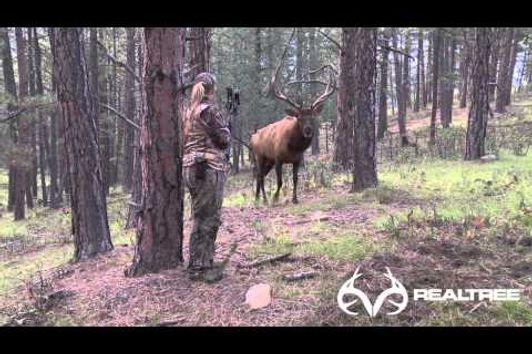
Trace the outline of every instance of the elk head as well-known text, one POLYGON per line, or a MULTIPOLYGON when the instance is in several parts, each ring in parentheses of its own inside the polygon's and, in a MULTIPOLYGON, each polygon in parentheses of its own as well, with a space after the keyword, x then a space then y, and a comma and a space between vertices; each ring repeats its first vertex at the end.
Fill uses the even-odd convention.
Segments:
MULTIPOLYGON (((292 106, 285 111, 288 115, 297 118, 297 125, 302 136, 307 139, 311 139, 313 137, 316 127, 316 116, 320 114, 325 102, 334 92, 336 88, 334 73, 330 69, 329 74, 329 81, 326 83, 318 80, 302 81, 293 81, 286 84, 279 88, 277 84, 279 72, 286 53, 295 31, 294 31, 276 68, 272 76, 269 87, 269 91, 278 99, 287 103, 292 106), (298 84, 302 84, 303 83, 314 83, 321 84, 326 86, 325 90, 309 107, 305 107, 301 104, 295 102, 286 95, 284 88, 289 85, 298 84)), ((326 65, 321 68, 312 71, 309 73, 316 73, 326 68, 332 68, 332 65, 326 65)))

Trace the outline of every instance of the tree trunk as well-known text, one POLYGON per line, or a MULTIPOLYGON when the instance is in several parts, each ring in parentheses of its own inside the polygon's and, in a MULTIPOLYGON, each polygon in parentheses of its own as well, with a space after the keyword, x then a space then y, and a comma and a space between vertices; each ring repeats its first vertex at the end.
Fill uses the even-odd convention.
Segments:
MULTIPOLYGON (((38 128, 39 152, 39 165, 41 185, 43 206, 48 206, 48 190, 46 184, 46 169, 50 147, 49 149, 48 134, 47 117, 43 115, 40 109, 38 109, 38 120, 37 124, 38 128)), ((44 94, 42 72, 42 55, 36 28, 33 28, 33 43, 32 43, 34 54, 35 82, 36 92, 41 98, 44 94)))
MULTIPOLYGON (((318 53, 316 45, 316 32, 313 26, 309 31, 309 64, 310 70, 317 70, 319 63, 318 53)), ((312 142, 312 146, 311 151, 312 155, 319 155, 320 151, 320 131, 321 123, 319 115, 315 119, 316 127, 312 142)), ((310 96, 315 98, 316 89, 313 84, 310 88, 310 96)), ((310 79, 315 80, 317 75, 311 74, 310 79)))
MULTIPOLYGON (((422 76, 421 74, 423 66, 423 37, 422 30, 419 28, 418 33, 417 61, 416 70, 416 89, 414 107, 414 112, 419 112, 420 108, 421 97, 422 93, 421 87, 423 86, 422 81, 422 76)), ((424 82, 424 77, 423 80, 424 82)))
POLYGON ((512 47, 510 64, 508 76, 508 82, 507 86, 505 90, 505 106, 511 105, 511 97, 513 85, 513 80, 518 51, 519 49, 519 43, 522 38, 521 30, 518 28, 516 28, 514 34, 514 39, 512 47))
POLYGON ((211 41, 212 31, 210 28, 202 27, 194 27, 190 29, 189 48, 190 53, 189 60, 189 67, 192 68, 190 75, 192 79, 201 72, 211 72, 211 41))
MULTIPOLYGON (((17 90, 13 66, 13 62, 11 52, 11 48, 8 28, 2 27, 0 29, 2 44, 2 60, 4 84, 6 94, 8 99, 7 108, 8 113, 14 112, 18 109, 16 105, 17 97, 17 90)), ((8 193, 8 211, 12 211, 15 205, 16 187, 16 174, 17 164, 12 162, 17 160, 12 151, 9 155, 9 170, 8 193)), ((16 147, 17 141, 16 123, 12 120, 9 124, 9 128, 11 143, 16 147)))
POLYGON ((427 77, 426 85, 427 97, 427 103, 432 103, 432 91, 433 86, 432 82, 433 72, 433 50, 434 52, 433 45, 433 39, 434 35, 429 35, 428 38, 428 43, 427 56, 428 54, 427 63, 427 71, 426 69, 427 77))
MULTIPOLYGON (((49 160, 50 178, 50 207, 56 209, 60 207, 62 203, 62 190, 58 178, 59 155, 58 150, 57 134, 58 130, 57 117, 57 109, 54 109, 51 114, 50 131, 50 153, 48 156, 49 160)), ((48 33, 50 44, 52 59, 56 56, 55 52, 54 29, 49 28, 48 33)), ((55 65, 52 65, 51 69, 52 73, 51 77, 52 87, 52 92, 57 93, 55 65)))
POLYGON ((107 213, 106 199, 102 180, 100 156, 98 141, 94 101, 92 96, 83 42, 83 34, 80 28, 57 28, 55 32, 56 56, 54 62, 56 66, 58 99, 64 124, 66 159, 70 182, 72 228, 75 250, 74 261, 83 260, 113 249, 110 236, 107 213))
MULTIPOLYGON (((134 144, 134 138, 135 134, 134 127, 125 124, 126 133, 125 146, 125 153, 124 184, 127 190, 131 191, 133 182, 134 144)), ((135 116, 136 109, 135 94, 135 81, 133 76, 126 72, 125 84, 124 88, 125 94, 125 112, 127 118, 133 121, 136 121, 135 116)), ((135 68, 135 29, 130 27, 131 28, 126 28, 127 38, 127 63, 128 67, 134 70, 135 68)))
POLYGON ((465 160, 471 160, 478 159, 485 154, 484 148, 489 110, 489 96, 488 91, 489 69, 490 45, 490 34, 491 30, 488 28, 476 28, 475 57, 472 76, 473 80, 473 92, 471 106, 468 119, 468 124, 466 140, 466 145, 465 160))
MULTIPOLYGON (((27 194, 31 192, 31 163, 32 159, 31 146, 31 126, 30 118, 25 114, 21 114, 18 119, 17 159, 16 162, 17 167, 16 178, 15 215, 15 220, 20 220, 25 218, 25 206, 27 194)), ((28 80, 28 66, 26 46, 26 41, 24 37, 22 28, 16 26, 15 31, 17 47, 17 60, 19 79, 19 101, 21 105, 25 105, 28 94, 29 83, 28 80)))
POLYGON ((357 43, 348 43, 348 45, 356 45, 356 60, 354 80, 350 85, 355 97, 356 106, 354 112, 354 155, 353 178, 353 191, 359 191, 371 187, 375 187, 378 183, 376 169, 375 148, 376 144, 375 137, 375 111, 374 113, 375 99, 374 95, 375 91, 374 85, 376 66, 376 29, 368 28, 358 28, 357 43))
MULTIPOLYGON (((126 228, 138 228, 138 220, 140 209, 142 185, 141 179, 140 152, 140 131, 136 129, 134 139, 134 146, 133 169, 132 176, 133 174, 133 188, 131 194, 131 200, 129 204, 128 215, 126 224, 126 228)), ((142 31, 137 31, 139 40, 137 41, 139 44, 137 50, 138 63, 137 68, 139 77, 142 80, 144 67, 143 66, 143 33, 142 31)), ((140 118, 143 114, 143 106, 139 105, 137 112, 137 122, 139 122, 140 118)), ((140 86, 140 90, 142 93, 143 88, 140 86)), ((138 85, 142 86, 142 81, 138 85)))
POLYGON ((355 61, 355 55, 356 31, 352 28, 342 28, 342 50, 340 54, 340 70, 337 97, 337 119, 335 131, 334 155, 333 160, 337 167, 341 169, 347 170, 352 168, 353 154, 354 148, 353 143, 353 120, 348 118, 354 116, 354 98, 350 90, 350 84, 352 87, 354 80, 354 72, 351 67, 355 61))
MULTIPOLYGON (((304 34, 302 28, 297 28, 296 33, 296 80, 299 81, 303 80, 303 65, 304 67, 303 58, 304 34)), ((297 104, 303 105, 303 100, 304 102, 303 95, 304 97, 303 89, 303 85, 300 83, 296 85, 296 91, 295 100, 297 104)))
MULTIPOLYGON (((408 64, 402 63, 399 55, 396 51, 393 55, 394 56, 396 88, 396 94, 397 102, 398 114, 397 118, 399 127, 399 131, 401 139, 401 146, 408 146, 408 140, 406 126, 406 105, 407 107, 406 90, 405 77, 404 73, 403 68, 407 68, 408 64)), ((398 36, 397 31, 393 27, 392 32, 393 47, 398 48, 398 36)), ((401 59, 408 62, 407 56, 401 59)))
POLYGON ((420 76, 421 84, 420 82, 421 90, 421 105, 425 110, 427 107, 427 90, 425 72, 425 64, 424 41, 424 32, 420 28, 419 33, 420 38, 418 42, 419 46, 418 50, 420 51, 419 55, 419 61, 418 65, 420 66, 420 76))
POLYGON ((464 28, 464 44, 462 48, 463 53, 462 54, 461 71, 462 85, 460 94, 460 101, 459 108, 465 108, 467 104, 468 90, 468 82, 469 78, 470 64, 472 59, 471 52, 471 46, 469 42, 469 30, 464 28))
POLYGON ((181 108, 183 98, 175 82, 181 77, 185 30, 181 28, 146 28, 144 32, 145 50, 145 68, 143 96, 145 111, 141 124, 141 149, 142 191, 141 211, 137 231, 137 243, 133 263, 126 273, 130 276, 136 276, 165 269, 173 268, 183 263, 182 249, 183 231, 183 199, 184 191, 182 177, 182 152, 181 135, 182 125, 181 108))
POLYGON ((507 91, 512 89, 511 88, 512 73, 510 73, 510 69, 512 57, 512 51, 515 28, 507 28, 502 38, 502 59, 500 63, 499 73, 497 79, 496 102, 495 111, 499 113, 504 113, 506 110, 506 106, 508 101, 507 96, 507 91))
POLYGON ((440 48, 441 30, 439 28, 433 31, 433 52, 432 79, 432 109, 430 131, 429 144, 434 145, 436 137, 436 118, 438 106, 438 84, 439 68, 440 48))
POLYGON ((381 50, 382 55, 380 69, 381 69, 379 93, 379 116, 377 137, 379 140, 383 138, 385 133, 387 129, 387 101, 388 97, 387 93, 388 69, 388 62, 389 52, 388 48, 389 42, 389 35, 386 28, 383 33, 383 43, 384 45, 381 50))
MULTIPOLYGON (((107 111, 103 111, 103 107, 100 111, 100 127, 102 158, 102 173, 105 192, 108 196, 111 183, 111 169, 112 171, 111 159, 113 152, 112 125, 107 111)), ((109 87, 110 76, 108 73, 108 69, 102 69, 101 81, 99 81, 98 96, 99 102, 104 105, 109 104, 109 96, 110 92, 109 87)), ((111 64, 109 59, 105 57, 102 57, 101 61, 107 64, 104 68, 109 68, 111 64)), ((99 34, 100 36, 100 41, 104 41, 104 29, 101 29, 99 34)))
POLYGON ((495 100, 496 87, 495 83, 499 80, 498 70, 498 66, 500 62, 501 47, 501 43, 504 36, 506 32, 506 28, 496 28, 492 30, 492 34, 493 39, 491 44, 489 70, 489 85, 488 89, 489 93, 489 98, 490 102, 494 102, 495 100))
MULTIPOLYGON (((31 109, 29 114, 30 118, 31 153, 31 161, 30 180, 28 189, 26 191, 27 207, 31 210, 34 206, 33 198, 38 198, 38 184, 37 180, 38 174, 37 141, 37 133, 35 117, 36 109, 31 109)), ((27 41, 26 39, 28 65, 29 93, 30 97, 35 97, 36 93, 35 80, 34 54, 33 45, 33 29, 27 26, 26 31, 27 41)))
MULTIPOLYGON (((404 57, 403 62, 403 82, 404 86, 405 112, 405 120, 406 118, 406 110, 412 108, 411 88, 410 71, 410 65, 408 57, 404 57)), ((406 54, 410 54, 411 44, 411 38, 410 34, 407 29, 404 36, 405 46, 404 50, 406 54)))

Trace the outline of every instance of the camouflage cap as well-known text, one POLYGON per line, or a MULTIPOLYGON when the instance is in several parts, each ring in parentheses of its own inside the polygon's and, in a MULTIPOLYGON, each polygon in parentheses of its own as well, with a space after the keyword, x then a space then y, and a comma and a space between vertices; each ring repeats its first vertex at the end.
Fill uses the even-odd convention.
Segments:
POLYGON ((194 84, 201 82, 207 87, 212 88, 216 83, 216 79, 214 75, 210 73, 206 72, 202 72, 196 76, 194 80, 194 84))

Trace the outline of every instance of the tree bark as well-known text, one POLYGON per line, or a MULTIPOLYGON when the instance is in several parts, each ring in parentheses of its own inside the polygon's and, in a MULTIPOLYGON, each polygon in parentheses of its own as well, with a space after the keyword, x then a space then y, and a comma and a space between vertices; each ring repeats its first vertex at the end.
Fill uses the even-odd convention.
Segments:
POLYGON ((471 52, 471 46, 469 42, 469 30, 465 28, 463 33, 464 39, 464 44, 462 48, 463 54, 462 52, 461 73, 462 83, 460 95, 460 101, 459 108, 465 108, 467 104, 468 90, 468 85, 470 68, 470 64, 472 59, 471 52))
POLYGON ((512 57, 512 52, 515 28, 507 28, 502 38, 502 48, 503 54, 499 69, 497 80, 496 100, 495 111, 499 113, 503 113, 506 111, 506 107, 508 103, 508 91, 511 91, 511 87, 512 73, 510 72, 512 57))
POLYGON ((194 27, 190 29, 189 48, 190 53, 189 60, 189 68, 191 68, 190 77, 193 78, 201 72, 211 72, 211 40, 212 32, 211 28, 203 27, 194 27))
POLYGON ((145 68, 143 98, 145 110, 141 124, 141 147, 142 194, 141 209, 137 230, 137 243, 133 263, 126 273, 129 277, 176 267, 183 262, 182 250, 183 232, 183 197, 181 129, 182 125, 181 109, 183 98, 177 86, 182 73, 185 29, 181 28, 146 28, 144 32, 145 52, 145 68))
POLYGON ((473 86, 472 88, 473 92, 471 106, 468 119, 468 125, 466 139, 466 145, 465 160, 471 160, 478 159, 485 154, 485 148, 484 144, 485 140, 489 110, 489 95, 488 91, 489 69, 490 45, 490 34, 491 30, 488 28, 476 28, 475 53, 475 59, 473 69, 473 86))
MULTIPOLYGON (((31 109, 29 114, 30 120, 31 158, 31 165, 29 186, 26 193, 27 207, 31 210, 34 206, 33 198, 38 198, 38 184, 37 180, 38 176, 37 140, 37 133, 35 117, 36 109, 31 109)), ((35 97, 36 93, 35 80, 36 82, 34 59, 33 36, 33 29, 30 27, 26 27, 26 42, 28 66, 29 92, 30 97, 35 97)))
MULTIPOLYGON (((0 29, 2 44, 2 58, 3 74, 5 91, 8 96, 7 111, 9 113, 16 111, 18 108, 16 104, 17 100, 17 90, 11 52, 11 48, 8 28, 2 27, 0 29)), ((15 204, 16 190, 16 178, 17 166, 14 162, 17 160, 11 151, 9 158, 9 170, 8 193, 8 211, 13 211, 15 204)), ((12 143, 15 147, 17 143, 17 136, 16 125, 14 121, 10 121, 9 124, 9 135, 12 143)))
POLYGON ((433 31, 433 51, 432 78, 432 110, 431 119, 429 140, 429 144, 434 145, 436 137, 436 118, 438 106, 438 87, 439 65, 440 49, 441 29, 439 28, 433 31))
POLYGON ((56 57, 53 62, 56 66, 58 100, 63 121, 65 142, 66 160, 70 181, 72 230, 75 248, 74 261, 83 260, 113 249, 110 237, 107 214, 106 200, 102 179, 100 155, 95 117, 96 106, 94 107, 83 42, 83 34, 80 28, 59 28, 55 30, 56 57))
MULTIPOLYGON (((111 159, 113 152, 112 125, 108 116, 107 112, 102 112, 103 107, 100 111, 100 127, 102 158, 102 173, 105 192, 108 196, 111 183, 111 172, 112 168, 111 159)), ((107 72, 107 70, 102 70, 103 74, 99 82, 98 95, 99 102, 103 105, 109 104, 109 98, 110 92, 109 88, 110 76, 107 72)), ((110 58, 104 57, 102 52, 102 57, 100 60, 107 64, 106 67, 111 65, 110 58)), ((100 39, 103 43, 104 35, 104 29, 101 29, 99 34, 101 38, 100 39)))
MULTIPOLYGON (((419 112, 422 98, 421 100, 422 91, 421 87, 423 86, 422 80, 422 76, 421 74, 423 66, 423 37, 422 30, 419 28, 417 37, 418 41, 417 54, 416 77, 416 89, 414 106, 413 108, 414 112, 419 112)), ((423 80, 424 82, 424 77, 423 80)))
POLYGON ((355 55, 356 31, 352 28, 342 28, 342 49, 340 55, 340 70, 337 97, 337 120, 335 130, 336 131, 335 138, 333 160, 337 167, 341 169, 347 170, 352 168, 353 154, 354 150, 353 141, 353 120, 348 118, 354 116, 354 101, 353 92, 349 90, 354 81, 353 63, 355 62, 355 55))
POLYGON ((356 45, 356 60, 354 80, 351 84, 353 88, 356 104, 354 112, 354 155, 353 178, 353 191, 359 191, 370 187, 374 187, 378 184, 376 169, 375 148, 376 144, 375 137, 375 114, 374 110, 375 102, 375 82, 376 60, 376 29, 368 28, 358 28, 357 43, 348 43, 351 45, 356 45))
MULTIPOLYGON (((309 66, 312 71, 318 68, 319 62, 318 53, 316 43, 316 31, 313 26, 309 31, 309 66)), ((318 114, 315 121, 316 124, 315 131, 312 142, 312 146, 311 151, 312 155, 319 155, 320 151, 320 132, 321 122, 318 114)), ((316 90, 313 84, 310 88, 310 96, 315 98, 316 90)), ((317 75, 311 74, 310 79, 315 80, 317 75)))
POLYGON ((434 35, 428 35, 427 63, 427 67, 426 71, 427 75, 426 87, 427 97, 427 103, 432 103, 432 91, 433 86, 432 82, 433 72, 433 50, 434 52, 433 45, 433 41, 434 35))
MULTIPOLYGON (((58 175, 59 157, 57 136, 58 134, 57 109, 54 109, 51 114, 50 129, 50 154, 48 155, 49 159, 50 179, 50 207, 56 209, 60 207, 62 203, 62 190, 58 175)), ((55 52, 54 29, 49 27, 48 31, 52 60, 56 56, 55 52)), ((51 72, 52 70, 51 80, 53 93, 57 94, 55 65, 52 65, 51 72)))
POLYGON ((383 33, 383 42, 384 46, 380 48, 382 55, 380 68, 381 70, 379 92, 379 116, 377 137, 379 140, 383 138, 385 133, 387 129, 388 122, 387 121, 387 102, 388 96, 387 92, 388 72, 388 64, 389 52, 388 48, 389 40, 389 34, 386 28, 383 33))
MULTIPOLYGON (((31 192, 31 161, 32 157, 31 150, 31 135, 30 118, 24 114, 17 119, 18 126, 17 153, 17 171, 15 175, 17 181, 16 185, 15 208, 14 213, 15 220, 20 220, 25 218, 25 206, 27 194, 31 192)), ((17 47, 17 60, 19 79, 19 102, 21 106, 25 105, 28 94, 29 83, 28 80, 28 66, 26 44, 22 28, 16 26, 15 31, 17 47)))
MULTIPOLYGON (((41 110, 38 109, 38 120, 37 124, 39 133, 38 137, 39 143, 39 165, 41 185, 43 206, 48 206, 48 190, 46 184, 46 168, 50 149, 49 144, 47 117, 42 114, 41 110)), ((44 91, 42 73, 42 55, 36 28, 33 28, 33 43, 32 43, 34 54, 35 82, 36 92, 41 98, 44 94, 44 91)))
MULTIPOLYGON (((125 159, 125 165, 124 182, 126 189, 130 191, 132 188, 133 179, 134 147, 134 140, 135 132, 133 127, 129 125, 124 126, 126 130, 125 159)), ((125 93, 125 111, 126 115, 130 120, 135 121, 136 104, 135 99, 135 79, 131 74, 126 72, 126 76, 124 89, 125 93)), ((126 28, 127 44, 127 66, 135 70, 135 28, 126 28)))
MULTIPOLYGON (((407 69, 408 64, 402 63, 399 54, 395 51, 393 55, 394 57, 395 74, 396 86, 396 92, 398 116, 397 117, 399 127, 399 131, 401 139, 401 146, 408 146, 408 140, 406 126, 406 109, 407 105, 406 90, 405 77, 403 69, 407 69)), ((398 33, 394 27, 392 30, 392 36, 393 46, 398 49, 398 33)), ((401 59, 403 60, 408 61, 407 56, 401 59)))
MULTIPOLYGON (((403 78, 405 106, 405 120, 406 118, 406 110, 412 108, 411 88, 410 71, 410 65, 408 57, 403 57, 403 78)), ((411 38, 410 33, 407 29, 404 37, 405 45, 404 52, 408 54, 410 53, 411 45, 411 38)))

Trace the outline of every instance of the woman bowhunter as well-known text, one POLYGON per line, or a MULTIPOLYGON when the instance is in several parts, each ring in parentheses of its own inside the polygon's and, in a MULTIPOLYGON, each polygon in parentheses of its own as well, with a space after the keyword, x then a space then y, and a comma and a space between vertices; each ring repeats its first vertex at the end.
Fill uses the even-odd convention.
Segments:
POLYGON ((192 89, 189 108, 185 117, 184 132, 184 149, 183 162, 185 182, 190 193, 192 202, 193 229, 190 236, 188 276, 193 280, 216 281, 222 278, 222 270, 217 269, 213 263, 217 233, 221 223, 221 210, 224 185, 229 166, 225 153, 231 141, 231 137, 227 122, 224 118, 215 102, 215 79, 213 75, 208 73, 201 73, 195 78, 192 89))

